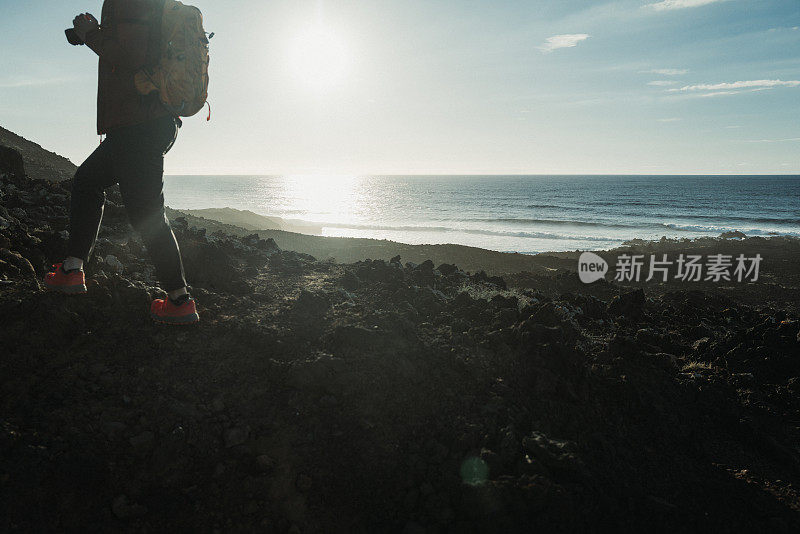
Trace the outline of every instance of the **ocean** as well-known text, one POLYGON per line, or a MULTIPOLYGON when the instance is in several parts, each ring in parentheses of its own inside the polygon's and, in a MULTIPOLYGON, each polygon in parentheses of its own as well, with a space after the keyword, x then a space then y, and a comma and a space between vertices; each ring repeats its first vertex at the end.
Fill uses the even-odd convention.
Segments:
POLYGON ((179 210, 224 207, 251 211, 261 215, 319 223, 323 235, 387 239, 410 244, 450 243, 529 254, 546 251, 609 249, 635 237, 650 240, 665 237, 717 236, 723 231, 738 230, 749 236, 789 235, 800 236, 800 176, 469 176, 166 176, 164 193, 167 205, 179 210))

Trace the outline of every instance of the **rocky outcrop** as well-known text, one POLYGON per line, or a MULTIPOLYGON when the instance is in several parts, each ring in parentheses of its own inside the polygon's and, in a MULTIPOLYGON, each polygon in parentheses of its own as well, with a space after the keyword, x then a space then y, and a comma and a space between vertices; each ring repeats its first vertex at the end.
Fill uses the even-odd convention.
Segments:
POLYGON ((18 151, 9 147, 0 146, 0 173, 10 175, 21 176, 25 174, 23 158, 18 151))

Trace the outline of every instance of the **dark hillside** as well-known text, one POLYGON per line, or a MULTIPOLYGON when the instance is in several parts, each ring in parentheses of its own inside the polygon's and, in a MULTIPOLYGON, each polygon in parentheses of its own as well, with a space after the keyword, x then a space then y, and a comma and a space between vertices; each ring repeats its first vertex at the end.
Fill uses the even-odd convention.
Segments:
POLYGON ((1 127, 0 128, 0 147, 6 147, 17 151, 22 157, 27 175, 31 178, 52 181, 68 180, 73 177, 76 167, 71 161, 64 157, 43 148, 39 145, 1 127))

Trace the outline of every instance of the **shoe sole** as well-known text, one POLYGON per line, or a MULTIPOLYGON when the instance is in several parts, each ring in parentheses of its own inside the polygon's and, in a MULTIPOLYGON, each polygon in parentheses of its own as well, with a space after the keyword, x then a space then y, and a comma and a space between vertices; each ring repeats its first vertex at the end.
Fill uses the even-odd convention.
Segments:
POLYGON ((156 324, 173 325, 184 325, 193 324, 199 322, 199 314, 195 313, 181 317, 170 317, 168 318, 160 317, 152 313, 151 312, 151 317, 156 324))
POLYGON ((83 294, 87 293, 87 289, 85 285, 59 286, 51 285, 45 282, 45 285, 48 290, 70 295, 83 294))

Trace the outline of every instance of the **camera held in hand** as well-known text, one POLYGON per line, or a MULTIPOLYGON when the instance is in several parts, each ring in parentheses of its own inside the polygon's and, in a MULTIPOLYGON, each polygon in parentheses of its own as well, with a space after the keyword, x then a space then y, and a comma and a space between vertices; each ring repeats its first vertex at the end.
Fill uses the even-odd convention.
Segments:
POLYGON ((98 21, 94 16, 88 13, 80 13, 73 21, 73 28, 65 29, 65 34, 69 43, 72 45, 84 45, 85 43, 78 33, 79 25, 87 32, 96 27, 98 27, 98 21))
POLYGON ((65 30, 66 37, 69 43, 74 46, 83 45, 85 44, 80 38, 74 28, 69 28, 65 30))

